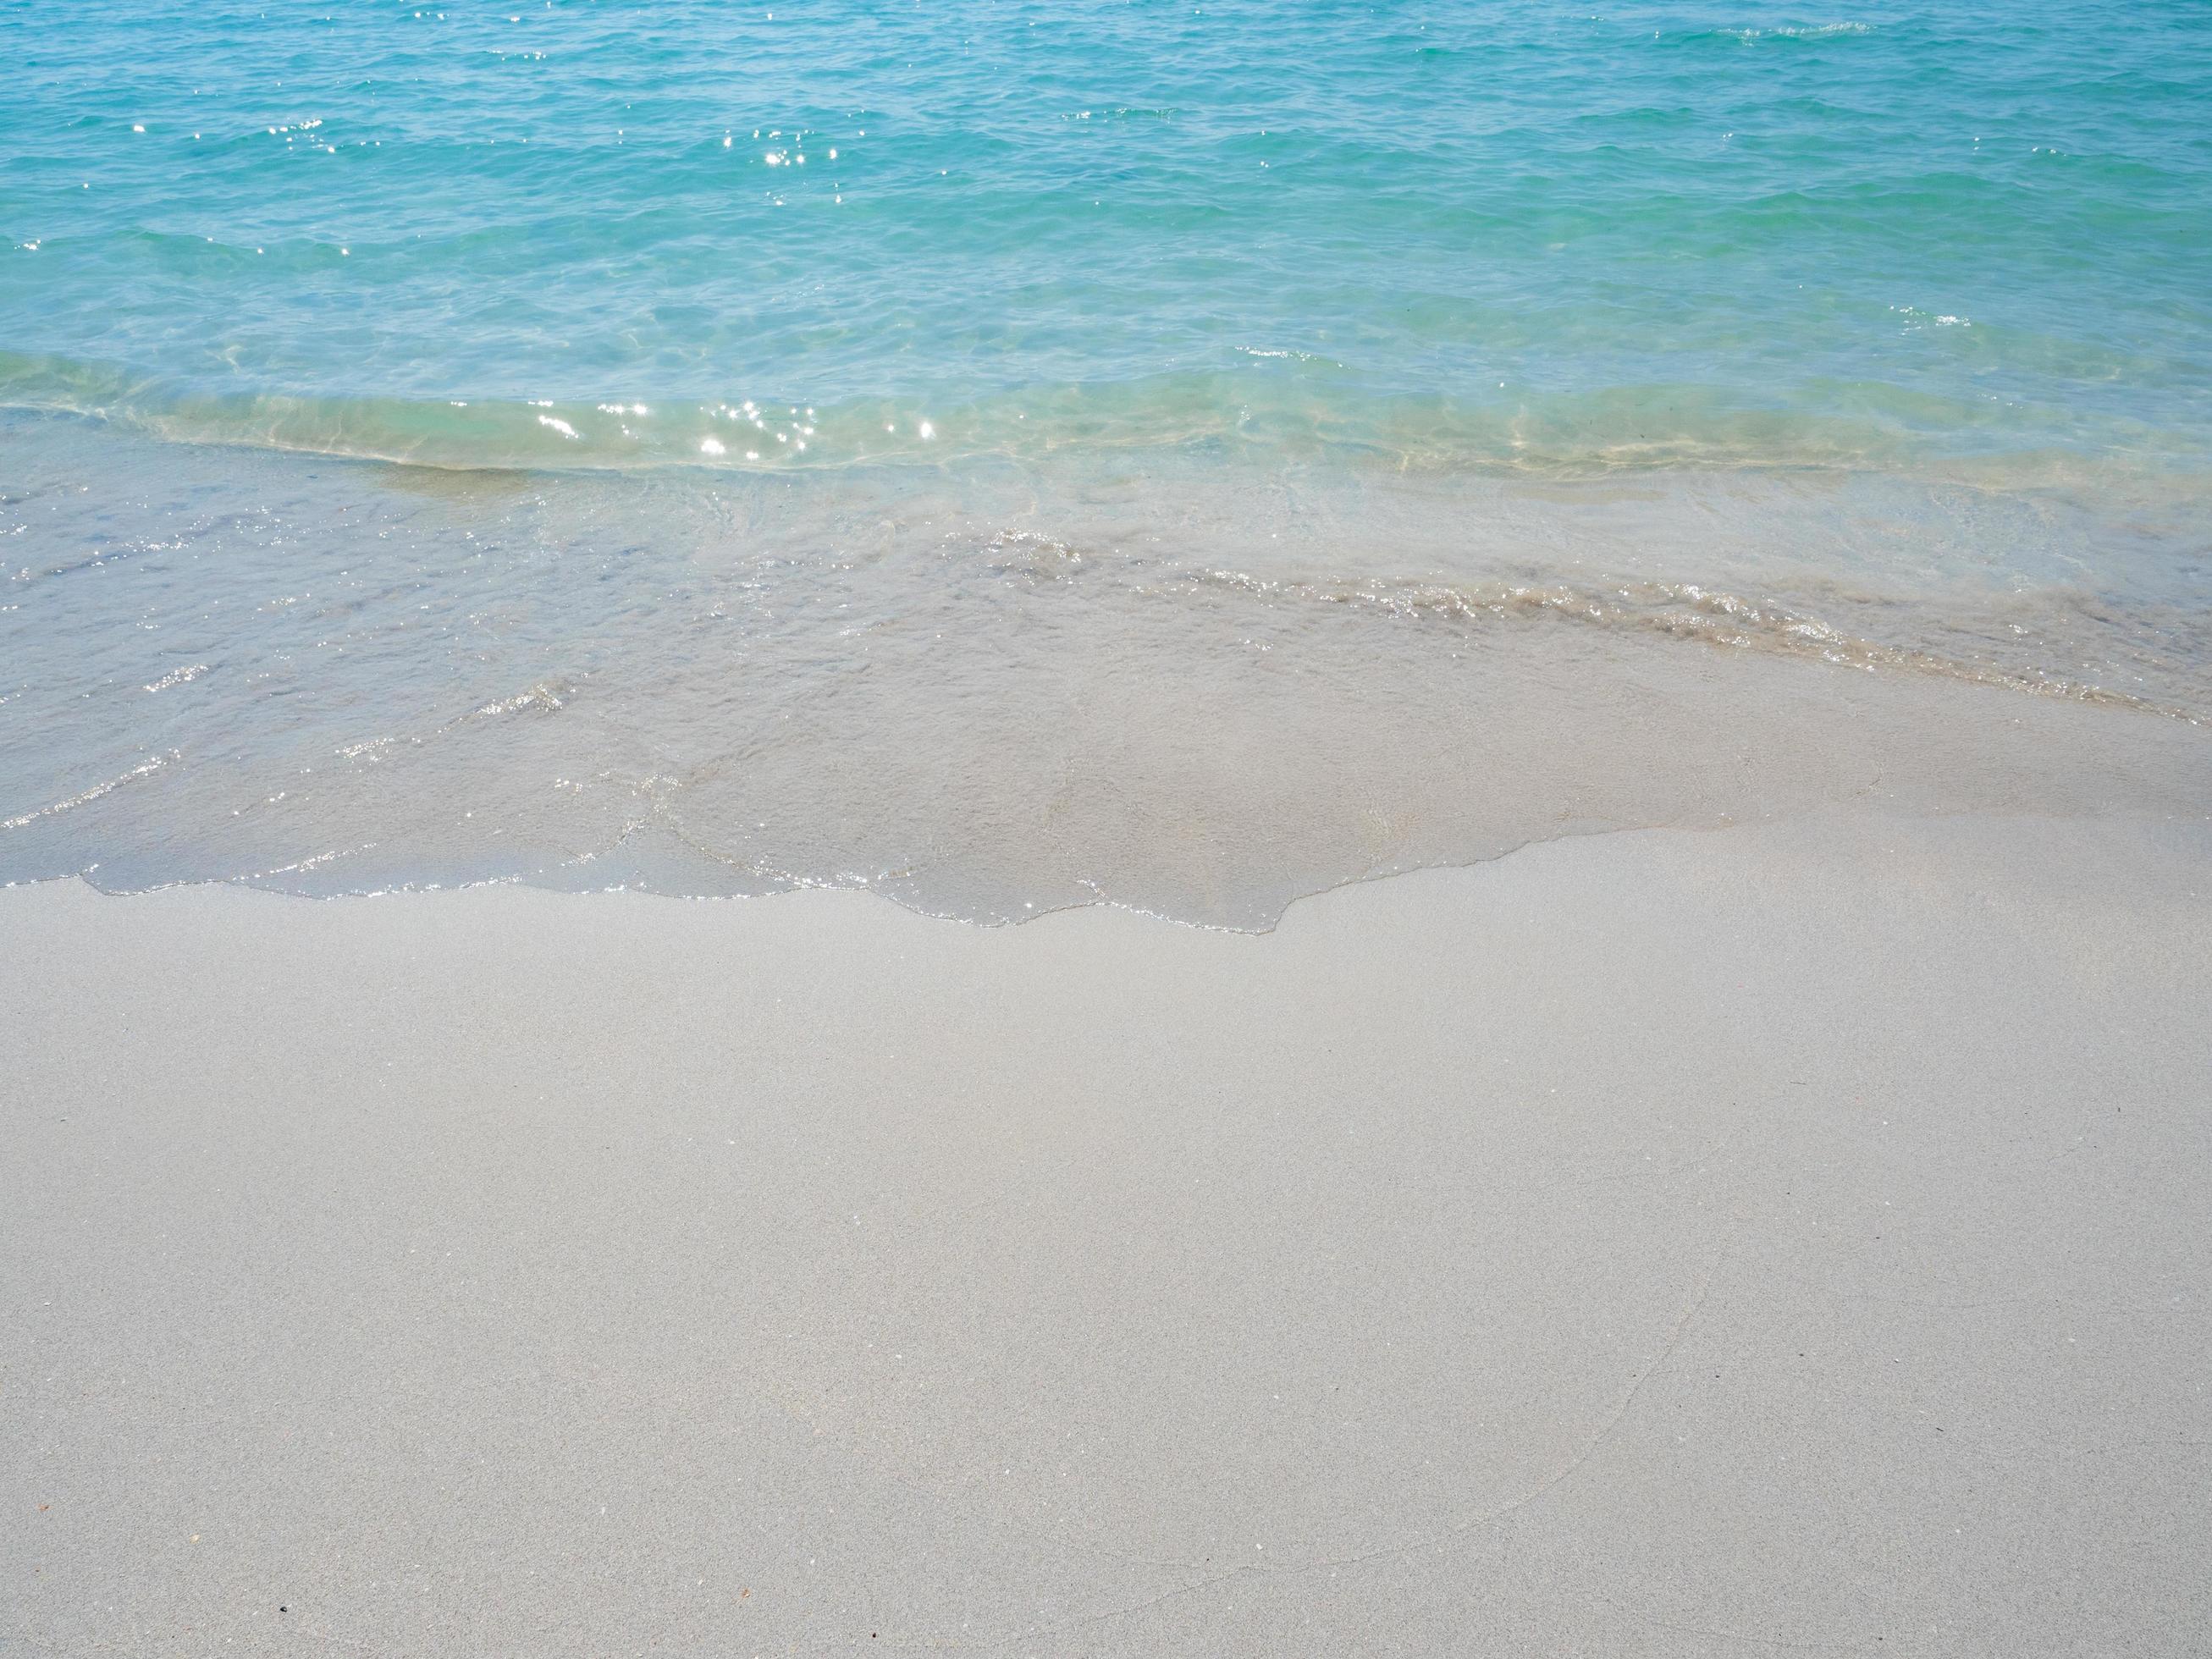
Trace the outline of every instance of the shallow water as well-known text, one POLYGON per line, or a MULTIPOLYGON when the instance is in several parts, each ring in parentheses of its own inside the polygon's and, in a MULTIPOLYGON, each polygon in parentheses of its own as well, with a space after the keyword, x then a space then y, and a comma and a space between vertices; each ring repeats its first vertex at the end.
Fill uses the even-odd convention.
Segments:
POLYGON ((2198 6, 1781 9, 1295 6, 615 7, 143 8, 30 0, 0 15, 12 93, 0 110, 0 881, 82 872, 117 889, 222 878, 325 893, 498 878, 708 892, 864 882, 924 908, 996 921, 1098 896, 1231 926, 1264 926, 1301 891, 1565 832, 1805 810, 1871 793, 1913 806, 2203 811, 2212 794, 2212 19, 2198 6))
POLYGON ((1488 857, 1533 839, 1650 823, 1717 823, 1874 795, 1911 808, 2201 812, 2212 804, 2212 677, 2201 611, 2114 599, 2083 576, 2086 525, 2057 507, 1855 478, 1657 476, 1633 486, 1393 479, 1226 466, 1164 453, 732 478, 446 472, 125 440, 62 423, 33 418, 7 428, 1 453, 31 485, 0 513, 13 562, 0 630, 9 678, 0 696, 0 880, 81 872, 115 890, 217 878, 327 894, 488 879, 708 893, 866 884, 927 910, 997 921, 1101 897, 1197 921, 1264 927, 1300 894, 1395 870, 1488 857))

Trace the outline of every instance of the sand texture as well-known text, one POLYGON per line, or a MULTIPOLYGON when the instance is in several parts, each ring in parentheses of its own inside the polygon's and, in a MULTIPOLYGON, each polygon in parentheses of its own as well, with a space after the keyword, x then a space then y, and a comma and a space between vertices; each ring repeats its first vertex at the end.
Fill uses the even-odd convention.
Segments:
POLYGON ((2185 1655, 2212 1641, 2212 832, 2141 819, 1887 818, 1864 812, 1775 825, 1558 841, 1478 867, 1369 883, 1294 905, 1272 936, 1214 933, 1098 908, 986 930, 832 891, 715 902, 495 889, 324 902, 206 887, 116 900, 66 883, 0 893, 0 1653, 740 1654, 925 1649, 1018 1654, 2185 1655))

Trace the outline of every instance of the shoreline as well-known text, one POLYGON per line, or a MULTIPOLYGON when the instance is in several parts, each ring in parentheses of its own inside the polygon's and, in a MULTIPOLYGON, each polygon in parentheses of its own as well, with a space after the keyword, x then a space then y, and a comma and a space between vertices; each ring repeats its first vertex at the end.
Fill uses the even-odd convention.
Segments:
POLYGON ((0 1653, 537 1656, 865 1654, 2181 1659, 2212 1642, 2212 7, 1863 8, 1847 22, 1474 6, 475 9, 77 6, 0 6, 0 1653))
POLYGON ((2114 516, 2096 540, 2048 503, 1923 497, 1892 481, 1648 479, 1634 486, 1534 490, 1309 473, 1277 479, 1203 459, 1068 458, 1051 480, 1012 468, 719 490, 548 479, 445 496, 357 465, 318 466, 0 420, 24 489, 0 505, 0 540, 18 547, 0 618, 0 884, 81 875, 112 891, 217 878, 334 896, 506 879, 710 895, 866 885, 923 912, 998 922, 1101 900, 1211 925, 1264 930, 1297 896, 1409 869, 1465 866, 1560 834, 1757 821, 1874 798, 1911 811, 2212 812, 2212 629, 2173 526, 2114 516))
POLYGON ((2207 1601, 2203 1185, 2212 1167, 2212 881, 2203 823, 1892 816, 1863 805, 1784 823, 1548 841, 1486 864, 1343 887, 1293 905, 1269 935, 1199 930, 1095 907, 1006 929, 950 926, 858 892, 805 891, 732 908, 497 888, 308 906, 205 887, 107 899, 76 884, 0 891, 0 1106, 7 1114, 0 1481, 26 1499, 0 1510, 0 1644, 296 1646, 301 1638, 455 1652, 760 1651, 913 1644, 1023 1653, 1392 1650, 1711 1654, 1802 1644, 1895 1653, 2184 1651, 2207 1601))

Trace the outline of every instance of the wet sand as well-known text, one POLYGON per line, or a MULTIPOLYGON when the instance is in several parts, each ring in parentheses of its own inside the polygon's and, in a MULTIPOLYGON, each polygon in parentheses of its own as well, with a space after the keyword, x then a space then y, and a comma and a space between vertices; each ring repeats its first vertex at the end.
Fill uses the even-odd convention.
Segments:
POLYGON ((840 891, 713 902, 495 889, 323 902, 207 887, 114 899, 64 883, 0 894, 0 1652, 754 1653, 914 1648, 1016 1653, 2185 1654, 2212 1628, 2212 826, 2143 818, 1893 817, 1868 809, 1775 824, 1574 839, 1302 901, 1270 936, 1209 933, 1101 908, 983 930, 840 891))

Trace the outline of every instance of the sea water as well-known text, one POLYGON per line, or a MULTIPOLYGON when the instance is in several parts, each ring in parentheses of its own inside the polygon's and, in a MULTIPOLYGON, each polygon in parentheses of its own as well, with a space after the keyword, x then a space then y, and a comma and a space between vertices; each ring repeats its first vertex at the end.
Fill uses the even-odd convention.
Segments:
POLYGON ((2098 754, 2159 811, 2197 810, 2212 700, 2212 13, 2196 4, 1766 5, 904 4, 132 5, 22 0, 0 23, 0 880, 81 873, 114 888, 221 878, 324 892, 494 878, 714 892, 837 882, 993 920, 1097 897, 1257 927, 1302 890, 1577 830, 1727 820, 1885 788, 1931 805, 2095 803, 2098 754))

